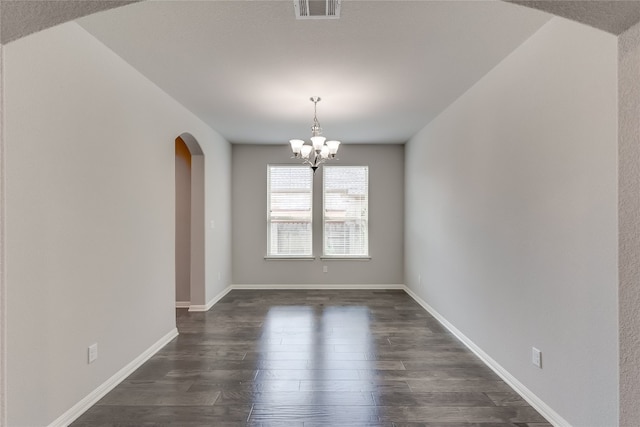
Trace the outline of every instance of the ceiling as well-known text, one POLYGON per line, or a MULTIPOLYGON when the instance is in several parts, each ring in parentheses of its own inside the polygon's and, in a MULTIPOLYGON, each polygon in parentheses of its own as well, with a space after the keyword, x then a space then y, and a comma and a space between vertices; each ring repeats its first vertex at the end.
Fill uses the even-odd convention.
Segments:
POLYGON ((311 96, 323 97, 318 106, 318 117, 326 137, 348 143, 404 143, 551 18, 546 13, 503 2, 489 1, 343 1, 340 20, 295 20, 293 1, 146 1, 94 14, 77 20, 83 27, 170 95, 233 143, 285 143, 292 138, 309 138, 313 115, 311 96))
POLYGON ((292 1, 234 0, 229 2, 214 0, 161 2, 147 1, 100 13, 139 0, 0 0, 0 42, 4 44, 51 26, 94 13, 78 22, 162 88, 234 143, 281 143, 291 138, 308 136, 313 111, 308 96, 322 95, 318 115, 327 136, 349 142, 404 142, 445 108, 547 20, 549 16, 536 11, 541 10, 586 24, 617 35, 625 31, 640 20, 640 1, 507 0, 529 8, 493 1, 369 1, 343 0, 342 18, 338 21, 295 21, 292 1))

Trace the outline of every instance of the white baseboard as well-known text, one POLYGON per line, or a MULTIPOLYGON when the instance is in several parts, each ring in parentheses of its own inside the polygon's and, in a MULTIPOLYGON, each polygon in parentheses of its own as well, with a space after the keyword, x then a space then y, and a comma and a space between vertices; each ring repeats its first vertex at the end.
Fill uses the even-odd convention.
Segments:
POLYGON ((405 284, 305 284, 307 285, 299 284, 232 284, 227 287, 221 292, 204 305, 188 305, 190 312, 205 312, 211 309, 215 303, 216 303, 232 290, 284 290, 288 289, 292 290, 311 289, 319 290, 324 289, 330 290, 339 289, 366 289, 370 290, 399 289, 406 290, 405 284))
POLYGON ((479 347, 470 339, 449 322, 440 314, 409 288, 405 286, 405 291, 430 314, 435 318, 490 368, 499 376, 525 400, 544 417, 552 424, 557 427, 570 427, 571 425, 562 417, 506 370, 479 347))
POLYGON ((334 290, 339 289, 352 290, 356 289, 365 290, 383 290, 400 289, 405 290, 406 286, 403 284, 232 284, 230 289, 247 290, 284 290, 288 289, 295 290, 302 290, 306 289, 317 290, 334 290))
POLYGON ((114 388, 169 342, 178 335, 178 330, 175 328, 169 332, 123 368, 95 389, 49 425, 48 427, 66 427, 80 416, 110 391, 114 388))
POLYGON ((190 301, 176 301, 175 306, 177 308, 190 308, 190 301))
MULTIPOLYGON (((316 290, 351 289, 371 290, 402 289, 456 337, 535 409, 553 425, 559 427, 571 427, 569 423, 525 386, 434 309, 404 284, 376 284, 372 285, 358 284, 354 285, 324 284, 298 285, 294 284, 236 284, 228 286, 205 305, 187 305, 190 311, 207 311, 232 290, 255 290, 312 289, 316 290)), ((173 329, 144 352, 97 388, 52 423, 47 427, 65 427, 76 419, 138 368, 169 342, 178 335, 177 329, 173 329)), ((177 307, 180 302, 176 302, 177 307)))
POLYGON ((212 308, 212 306, 225 296, 228 293, 233 289, 233 286, 228 286, 208 302, 204 305, 189 305, 189 312, 205 312, 212 308))

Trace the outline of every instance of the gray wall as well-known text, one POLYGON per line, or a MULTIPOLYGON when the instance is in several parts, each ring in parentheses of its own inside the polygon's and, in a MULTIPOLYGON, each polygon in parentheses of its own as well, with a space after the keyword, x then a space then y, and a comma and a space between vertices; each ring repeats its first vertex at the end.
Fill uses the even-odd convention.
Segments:
POLYGON ((619 37, 619 183, 618 206, 619 231, 619 330, 620 352, 619 356, 620 400, 620 426, 640 425, 640 370, 640 285, 640 207, 640 138, 640 23, 619 37))
POLYGON ((225 288, 223 280, 230 276, 230 146, 224 139, 75 23, 66 23, 15 41, 3 47, 5 88, 4 99, 6 157, 11 159, 6 168, 6 245, 8 310, 8 426, 41 426, 49 424, 175 329, 175 137, 190 132, 203 148, 206 173, 206 222, 216 219, 216 229, 207 229, 208 268, 222 272, 220 281, 214 273, 202 293, 202 304, 225 288), (87 346, 98 342, 99 360, 87 364, 87 346))
MULTIPOLYGON (((5 256, 5 191, 5 156, 4 149, 5 145, 4 134, 4 92, 3 88, 4 84, 3 72, 4 68, 3 61, 3 47, 0 43, 0 426, 4 426, 7 424, 6 405, 7 400, 6 397, 6 373, 6 332, 7 328, 6 305, 6 288, 5 273, 6 269, 5 256)), ((2 9, 0 4, 0 22, 2 22, 2 9)))
POLYGON ((404 147, 400 145, 354 145, 342 144, 336 165, 369 165, 369 245, 371 261, 328 260, 319 260, 322 250, 322 170, 318 170, 314 179, 314 213, 313 242, 315 261, 265 260, 267 245, 266 213, 267 209, 267 164, 300 163, 290 159, 291 154, 287 141, 277 146, 233 145, 232 152, 233 284, 403 284, 403 279, 404 147), (328 266, 328 273, 323 273, 323 265, 328 266))
POLYGON ((406 147, 406 283, 417 294, 563 418, 574 426, 616 425, 618 420, 617 255, 617 44, 615 36, 555 17, 411 140, 406 147), (531 363, 531 346, 543 350, 543 370, 531 363))

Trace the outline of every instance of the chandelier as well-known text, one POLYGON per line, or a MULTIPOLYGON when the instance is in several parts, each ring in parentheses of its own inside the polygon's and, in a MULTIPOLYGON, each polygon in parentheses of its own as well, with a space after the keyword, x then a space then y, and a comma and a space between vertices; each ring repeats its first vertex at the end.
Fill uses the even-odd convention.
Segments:
POLYGON ((310 99, 314 104, 314 116, 312 129, 311 145, 306 145, 304 140, 294 139, 290 140, 291 148, 293 152, 293 158, 302 159, 303 164, 308 164, 312 169, 314 174, 318 167, 328 159, 335 159, 341 141, 334 140, 326 141, 326 139, 322 134, 322 130, 317 118, 317 103, 322 99, 319 97, 311 97, 310 99))

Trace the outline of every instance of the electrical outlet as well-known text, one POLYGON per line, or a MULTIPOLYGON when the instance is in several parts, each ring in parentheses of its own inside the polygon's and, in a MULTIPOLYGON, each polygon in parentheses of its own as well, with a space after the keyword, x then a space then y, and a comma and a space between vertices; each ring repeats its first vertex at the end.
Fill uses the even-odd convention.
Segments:
POLYGON ((93 363, 98 357, 98 346, 96 342, 88 347, 88 363, 93 363))
POLYGON ((328 273, 328 266, 324 265, 323 268, 323 273, 328 273))
POLYGON ((532 347, 532 363, 539 368, 542 369, 542 355, 540 350, 534 347, 532 347))

